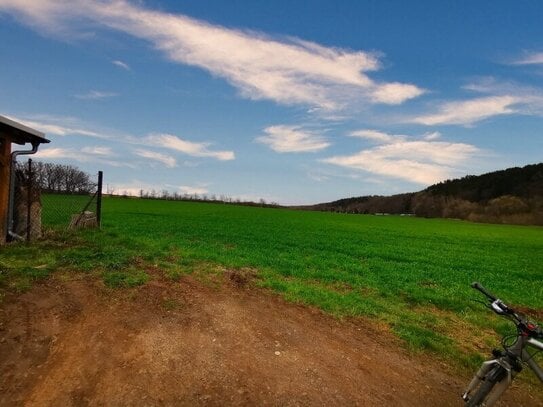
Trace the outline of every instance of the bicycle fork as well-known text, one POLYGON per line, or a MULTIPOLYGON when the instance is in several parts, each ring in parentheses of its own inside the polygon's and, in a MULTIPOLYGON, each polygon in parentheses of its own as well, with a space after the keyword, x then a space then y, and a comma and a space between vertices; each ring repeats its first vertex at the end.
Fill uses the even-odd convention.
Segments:
POLYGON ((497 381, 492 390, 484 405, 489 407, 493 405, 511 384, 514 376, 513 370, 507 361, 506 361, 501 358, 483 362, 483 364, 470 383, 462 396, 462 399, 467 402, 472 394, 484 380, 488 379, 487 375, 489 374, 493 367, 497 365, 501 366, 507 374, 503 377, 498 381, 497 381))

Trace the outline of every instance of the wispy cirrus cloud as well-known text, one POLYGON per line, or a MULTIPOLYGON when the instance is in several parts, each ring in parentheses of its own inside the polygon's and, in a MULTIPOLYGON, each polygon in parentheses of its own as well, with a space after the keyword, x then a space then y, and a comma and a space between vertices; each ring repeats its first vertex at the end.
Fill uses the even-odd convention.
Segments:
POLYGON ((137 149, 133 151, 138 156, 162 163, 164 165, 169 168, 173 168, 177 166, 176 160, 173 156, 153 151, 141 149, 137 149))
POLYGON ((463 86, 462 90, 478 93, 476 97, 470 99, 451 101, 446 101, 439 104, 429 112, 407 118, 404 122, 421 124, 426 126, 443 125, 454 125, 471 126, 478 122, 494 117, 510 115, 520 115, 543 116, 543 89, 512 81, 499 80, 492 76, 479 78, 463 86))
POLYGON ((119 96, 119 94, 114 92, 92 90, 85 93, 79 94, 74 95, 77 99, 86 100, 100 100, 114 97, 119 96))
POLYGON ((543 52, 525 52, 524 55, 519 58, 514 60, 511 64, 514 65, 543 65, 543 52))
MULTIPOLYGON (((38 151, 35 155, 36 158, 49 159, 67 158, 72 157, 75 152, 73 149, 62 148, 56 147, 51 148, 43 148, 38 151)), ((80 156, 80 154, 76 154, 75 159, 80 156)))
POLYGON ((181 152, 188 155, 196 157, 205 157, 214 158, 222 161, 235 160, 235 155, 233 151, 216 151, 208 149, 212 143, 204 142, 194 142, 186 140, 174 135, 166 134, 153 134, 145 138, 145 142, 149 145, 156 147, 160 147, 181 152))
POLYGON ((486 96, 468 100, 447 102, 439 105, 435 112, 420 115, 409 119, 408 122, 429 126, 440 125, 471 125, 477 122, 496 116, 516 114, 520 112, 517 106, 523 100, 516 95, 501 95, 499 96, 486 96))
POLYGON ((35 157, 39 159, 52 160, 63 160, 80 162, 82 163, 91 162, 103 164, 115 167, 124 167, 135 168, 132 164, 123 160, 115 159, 116 155, 109 147, 99 146, 87 146, 79 149, 60 147, 41 147, 35 155, 35 157))
POLYGON ((11 115, 6 117, 40 131, 48 135, 64 136, 73 135, 85 136, 103 138, 101 134, 95 131, 80 127, 76 120, 72 118, 62 118, 46 115, 41 115, 36 118, 30 117, 16 117, 11 115))
POLYGON ((113 59, 112 64, 118 67, 128 71, 131 70, 130 66, 126 63, 120 60, 114 60, 113 59))
POLYGON ((348 134, 348 136, 360 138, 369 140, 378 143, 387 143, 397 141, 401 139, 405 139, 406 136, 400 135, 394 135, 388 134, 384 132, 371 129, 360 130, 354 131, 348 134))
POLYGON ((240 91, 241 96, 252 99, 265 99, 288 105, 304 105, 312 109, 320 109, 327 112, 340 110, 348 106, 382 103, 396 105, 422 95, 425 90, 413 84, 396 82, 383 82, 371 79, 367 73, 380 69, 379 59, 374 53, 329 47, 295 38, 275 38, 259 32, 227 28, 178 14, 171 14, 146 8, 138 3, 134 4, 123 0, 109 1, 76 0, 68 1, 43 0, 32 2, 9 0, 0 0, 0 10, 17 16, 20 20, 36 29, 44 30, 62 36, 71 31, 76 31, 86 24, 95 27, 107 27, 146 40, 173 62, 199 67, 226 80, 240 91))
POLYGON ((101 146, 94 146, 92 147, 83 147, 81 150, 82 153, 98 156, 106 157, 110 157, 115 155, 112 150, 111 147, 101 146))
MULTIPOLYGON (((10 115, 6 117, 43 132, 48 136, 52 135, 63 136, 86 136, 109 140, 118 143, 135 146, 156 147, 165 148, 183 153, 190 156, 211 158, 226 161, 235 159, 235 153, 229 150, 217 151, 210 149, 211 142, 193 142, 174 135, 166 134, 156 134, 140 137, 123 133, 112 129, 104 130, 94 130, 97 126, 83 126, 79 120, 74 118, 64 118, 47 115, 39 115, 34 118, 27 119, 10 115)), ((60 148, 50 150, 51 158, 68 158, 69 154, 74 153, 78 157, 83 153, 93 156, 109 156, 113 155, 111 147, 85 147, 79 151, 73 151, 60 148)), ((168 167, 173 168, 176 164, 175 158, 169 155, 142 149, 133 150, 139 156, 161 162, 168 167)))
POLYGON ((362 150, 352 155, 335 156, 324 159, 323 162, 351 169, 363 170, 378 175, 400 179, 415 183, 427 185, 449 178, 457 173, 458 167, 466 162, 481 150, 469 144, 429 140, 425 134, 419 139, 408 138, 403 135, 394 135, 381 132, 374 132, 380 136, 374 137, 371 130, 363 130, 355 133, 371 136, 363 137, 375 142, 379 142, 378 146, 362 150))
POLYGON ((283 153, 316 152, 327 148, 330 144, 322 135, 313 131, 307 130, 299 126, 279 125, 274 126, 270 126, 264 129, 265 135, 256 138, 255 141, 266 145, 276 152, 283 153))

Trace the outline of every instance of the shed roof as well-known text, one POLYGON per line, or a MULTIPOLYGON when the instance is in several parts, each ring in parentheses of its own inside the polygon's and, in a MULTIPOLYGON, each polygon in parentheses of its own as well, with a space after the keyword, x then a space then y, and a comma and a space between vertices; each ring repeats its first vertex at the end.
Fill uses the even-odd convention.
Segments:
POLYGON ((5 135, 11 138, 11 142, 18 144, 32 143, 33 144, 49 143, 51 141, 45 138, 45 134, 41 132, 26 126, 22 124, 0 115, 0 135, 5 135))

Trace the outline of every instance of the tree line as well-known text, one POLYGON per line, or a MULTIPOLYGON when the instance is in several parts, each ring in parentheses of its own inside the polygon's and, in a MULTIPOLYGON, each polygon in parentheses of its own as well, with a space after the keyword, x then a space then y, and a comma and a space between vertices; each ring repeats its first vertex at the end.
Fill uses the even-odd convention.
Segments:
MULTIPOLYGON (((31 173, 29 170, 28 162, 16 162, 16 178, 18 183, 23 186, 27 186, 30 175, 34 188, 45 193, 86 194, 94 192, 97 186, 92 176, 85 172, 74 166, 36 161, 32 161, 31 173)), ((225 195, 169 192, 169 190, 152 190, 148 191, 141 189, 139 192, 138 197, 142 199, 152 199, 209 202, 226 203, 250 206, 269 207, 280 207, 276 202, 268 202, 262 198, 257 201, 245 201, 225 195)), ((104 194, 125 197, 130 197, 127 191, 116 191, 108 185, 104 194)))
POLYGON ((38 188, 43 192, 50 193, 87 194, 96 189, 96 183, 89 174, 74 166, 36 161, 32 161, 32 164, 30 172, 28 162, 17 162, 15 168, 16 178, 18 182, 27 183, 31 176, 33 188, 38 188))
MULTIPOLYGON (((171 192, 165 189, 160 191, 153 189, 149 191, 148 190, 140 189, 137 197, 141 199, 154 199, 161 200, 184 201, 191 201, 215 203, 221 203, 248 206, 269 207, 278 208, 282 206, 275 202, 269 202, 262 198, 261 198, 256 201, 246 200, 242 200, 239 198, 235 198, 222 194, 221 195, 202 193, 187 193, 171 192)), ((106 195, 114 195, 126 198, 135 197, 126 191, 122 191, 116 194, 113 188, 108 187, 106 195)))
POLYGON ((342 199, 337 201, 309 206, 303 209, 362 214, 400 214, 424 217, 438 217, 462 219, 478 222, 543 225, 543 163, 518 168, 517 167, 476 176, 467 176, 460 179, 448 180, 431 186, 419 192, 385 196, 366 196, 342 199))

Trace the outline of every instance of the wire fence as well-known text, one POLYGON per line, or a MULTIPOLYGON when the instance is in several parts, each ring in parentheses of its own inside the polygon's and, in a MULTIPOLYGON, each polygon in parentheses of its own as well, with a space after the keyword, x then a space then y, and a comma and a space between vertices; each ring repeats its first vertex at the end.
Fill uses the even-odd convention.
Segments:
POLYGON ((73 229, 85 227, 100 227, 101 220, 102 174, 101 170, 94 178, 74 167, 33 161, 29 158, 28 162, 16 163, 15 168, 13 191, 9 217, 11 225, 10 234, 12 239, 31 241, 40 237, 45 230, 73 229))

